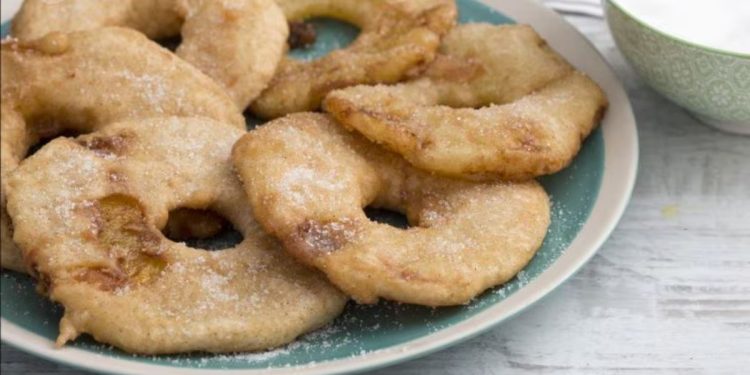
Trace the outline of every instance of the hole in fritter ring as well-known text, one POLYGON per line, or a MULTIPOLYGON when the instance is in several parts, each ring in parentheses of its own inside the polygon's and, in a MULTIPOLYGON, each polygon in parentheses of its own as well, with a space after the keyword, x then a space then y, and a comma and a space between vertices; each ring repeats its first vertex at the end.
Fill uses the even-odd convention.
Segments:
POLYGON ((75 138, 85 133, 78 132, 73 130, 67 130, 60 133, 50 136, 42 138, 39 138, 36 142, 29 146, 24 157, 24 159, 29 157, 33 155, 42 148, 48 143, 57 138, 63 137, 75 138))
POLYGON ((288 41, 290 49, 289 56, 295 59, 302 60, 310 60, 322 57, 335 50, 345 48, 351 44, 358 36, 361 30, 356 26, 347 22, 335 19, 322 17, 317 17, 302 21, 292 21, 289 23, 290 27, 290 35, 288 41))
POLYGON ((27 138, 30 142, 27 146, 23 159, 28 158, 34 154, 49 142, 59 137, 67 137, 74 138, 87 133, 77 129, 85 128, 85 126, 77 126, 63 122, 56 118, 45 117, 41 117, 32 118, 27 120, 27 126, 29 138, 27 138))
POLYGON ((243 117, 244 115, 247 131, 252 130, 263 125, 268 121, 257 117, 249 108, 243 112, 243 117))
POLYGON ((405 229, 412 227, 407 218, 403 213, 392 210, 367 206, 364 210, 366 216, 372 221, 389 225, 396 228, 405 229))
POLYGON ((171 51, 171 52, 175 52, 182 42, 182 36, 178 34, 174 36, 163 38, 154 41, 163 47, 171 51))
POLYGON ((168 221, 162 231, 165 237, 173 241, 185 243, 188 247, 211 251, 230 249, 241 243, 244 239, 241 233, 236 230, 230 221, 216 211, 209 209, 198 209, 181 207, 170 211, 168 221))

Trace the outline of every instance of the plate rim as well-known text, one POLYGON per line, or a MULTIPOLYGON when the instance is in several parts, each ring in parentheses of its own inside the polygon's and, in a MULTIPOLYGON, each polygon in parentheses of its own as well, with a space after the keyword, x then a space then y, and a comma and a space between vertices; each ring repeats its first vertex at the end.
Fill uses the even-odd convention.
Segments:
POLYGON ((604 89, 610 101, 610 107, 601 123, 604 142, 604 170, 598 195, 588 218, 574 240, 557 260, 536 278, 504 300, 469 318, 444 329, 399 345, 348 358, 292 367, 265 369, 204 369, 175 367, 131 361, 70 347, 55 349, 47 339, 28 331, 0 317, 0 337, 4 343, 48 360, 77 368, 107 373, 134 374, 157 370, 162 374, 295 374, 306 375, 351 373, 376 369, 424 356, 468 340, 509 319, 538 302, 576 273, 598 250, 609 237, 624 213, 635 186, 638 164, 638 140, 636 123, 631 104, 625 89, 604 57, 586 37, 555 12, 532 0, 477 0, 521 23, 529 23, 556 49, 574 65, 592 77, 604 89))

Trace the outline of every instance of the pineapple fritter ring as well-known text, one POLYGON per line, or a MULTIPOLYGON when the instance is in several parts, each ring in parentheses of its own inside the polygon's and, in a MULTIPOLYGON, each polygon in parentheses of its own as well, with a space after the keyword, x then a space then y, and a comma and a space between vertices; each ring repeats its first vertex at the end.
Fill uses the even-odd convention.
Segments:
POLYGON ((402 155, 414 165, 425 170, 449 176, 473 179, 502 179, 521 180, 556 172, 567 166, 578 152, 582 142, 598 123, 607 105, 605 94, 591 79, 576 71, 545 43, 543 39, 529 26, 496 26, 485 24, 467 24, 456 28, 444 39, 439 55, 420 78, 406 83, 390 86, 359 86, 332 92, 323 105, 339 122, 402 155))
POLYGON ((333 283, 360 303, 375 303, 380 297, 401 302, 433 306, 465 304, 482 291, 508 281, 528 263, 543 242, 550 220, 549 198, 537 181, 521 183, 499 182, 481 183, 434 176, 416 169, 397 155, 378 147, 359 135, 348 132, 325 115, 308 113, 291 115, 274 121, 244 136, 233 149, 233 160, 253 207, 257 219, 266 230, 281 240, 286 250, 298 259, 323 271, 333 283), (369 220, 362 210, 367 206, 403 212, 413 227, 402 229, 369 220))
POLYGON ((277 0, 288 20, 297 21, 317 17, 331 17, 351 23, 359 27, 361 32, 356 40, 345 48, 333 51, 324 57, 310 61, 300 61, 287 57, 283 59, 269 86, 253 104, 251 108, 259 117, 274 118, 290 113, 318 109, 324 96, 332 90, 359 84, 388 83, 396 82, 404 78, 410 70, 432 60, 442 38, 454 24, 457 12, 455 0, 277 0))
POLYGON ((12 23, 12 35, 22 40, 38 39, 53 31, 66 32, 98 28, 106 26, 121 26, 135 29, 142 32, 152 39, 161 39, 182 34, 182 41, 176 51, 178 55, 217 81, 231 96, 237 106, 243 109, 266 87, 285 51, 288 32, 288 26, 283 13, 273 0, 42 0, 26 0, 12 23))
POLYGON ((244 132, 204 118, 163 117, 114 124, 98 132, 75 139, 59 137, 28 159, 10 176, 8 210, 16 226, 15 236, 41 286, 52 300, 66 307, 57 341, 59 346, 87 332, 100 342, 110 344, 129 352, 151 354, 198 351, 219 352, 255 351, 284 344, 304 333, 327 324, 342 311, 346 298, 322 276, 285 255, 277 241, 264 233, 252 216, 251 210, 231 162, 231 148, 244 132), (233 248, 217 251, 199 250, 167 239, 160 230, 167 222, 170 210, 181 208, 210 209, 228 219, 245 238, 233 248))
POLYGON ((5 185, 8 176, 26 155, 30 147, 42 139, 50 138, 66 131, 79 132, 94 131, 116 121, 166 115, 187 116, 203 116, 244 128, 244 119, 232 101, 215 82, 196 69, 135 31, 121 28, 105 28, 94 31, 84 31, 67 34, 53 33, 39 40, 24 42, 5 40, 0 48, 0 94, 2 98, 0 128, 0 166, 2 211, 0 224, 2 246, 0 263, 4 267, 24 272, 25 268, 18 249, 13 245, 10 222, 5 212, 5 185))

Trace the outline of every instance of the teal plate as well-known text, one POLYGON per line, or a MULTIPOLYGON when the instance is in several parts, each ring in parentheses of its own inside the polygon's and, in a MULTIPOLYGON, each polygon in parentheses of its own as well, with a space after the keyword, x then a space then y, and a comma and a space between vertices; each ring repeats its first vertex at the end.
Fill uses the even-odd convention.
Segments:
MULTIPOLYGON (((602 85, 612 101, 611 108, 601 127, 587 139, 580 153, 570 167, 559 173, 543 178, 542 182, 553 201, 552 222, 544 244, 527 267, 508 283, 486 292, 465 306, 435 309, 385 302, 373 306, 349 304, 343 315, 328 327, 307 335, 287 346, 263 353, 227 355, 197 354, 165 356, 134 356, 97 343, 86 336, 62 350, 51 349, 51 345, 58 333, 57 324, 63 309, 36 294, 32 280, 25 275, 4 271, 0 279, 2 298, 3 341, 53 360, 100 371, 130 373, 159 370, 163 373, 183 373, 198 370, 224 370, 228 372, 273 369, 280 373, 312 373, 353 371, 377 367, 433 351, 470 337, 518 312, 546 294, 577 270, 596 250, 613 228, 624 208, 633 185, 637 160, 637 139, 630 105, 619 83, 606 65, 585 40, 557 16, 535 4, 523 2, 488 1, 492 6, 473 0, 458 0, 461 22, 513 23, 511 14, 533 25, 569 58, 576 49, 585 49, 587 54, 597 59, 590 69, 571 58, 575 64, 591 75, 602 85), (556 30, 545 31, 553 25, 564 31, 573 42, 560 41, 561 48, 554 42, 556 30), (607 186, 606 199, 602 199, 603 181, 607 186), (617 161, 607 158, 614 150, 617 161), (581 234, 586 226, 591 234, 581 234), (590 219, 595 211, 599 220, 590 219), (618 167, 617 173, 607 172, 618 167)), ((291 52, 294 58, 311 59, 346 45, 356 38, 357 29, 337 21, 313 20, 319 29, 318 42, 308 49, 291 52)), ((6 36, 10 26, 2 24, 2 35, 6 36)), ((258 122, 248 118, 248 128, 258 122)))

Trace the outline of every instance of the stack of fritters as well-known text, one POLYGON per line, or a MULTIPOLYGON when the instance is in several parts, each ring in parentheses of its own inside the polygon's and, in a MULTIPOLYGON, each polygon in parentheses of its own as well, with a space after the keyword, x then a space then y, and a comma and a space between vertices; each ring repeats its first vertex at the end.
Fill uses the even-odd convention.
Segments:
POLYGON ((542 244, 550 221, 550 200, 535 178, 567 167, 603 114, 608 102, 599 87, 550 48, 530 26, 456 25, 456 4, 451 0, 152 0, 27 0, 14 20, 12 36, 2 42, 2 226, 2 267, 32 274, 42 293, 65 307, 58 345, 87 332, 99 341, 133 353, 222 352, 254 351, 279 346, 326 324, 341 313, 349 296, 357 303, 373 303, 381 299, 432 306, 464 304, 487 289, 507 282, 527 264, 542 244), (360 26, 362 34, 350 45, 313 61, 286 58, 288 22, 295 22, 290 40, 312 42, 310 29, 299 24, 312 17, 334 17, 360 26), (190 237, 211 237, 224 228, 224 219, 242 235, 242 241, 228 249, 210 252, 181 242, 190 237), (370 206, 404 213, 410 227, 397 228, 370 220, 362 210, 370 206), (271 121, 245 133, 242 112, 247 109, 271 121), (174 53, 148 39, 182 36, 174 53))

